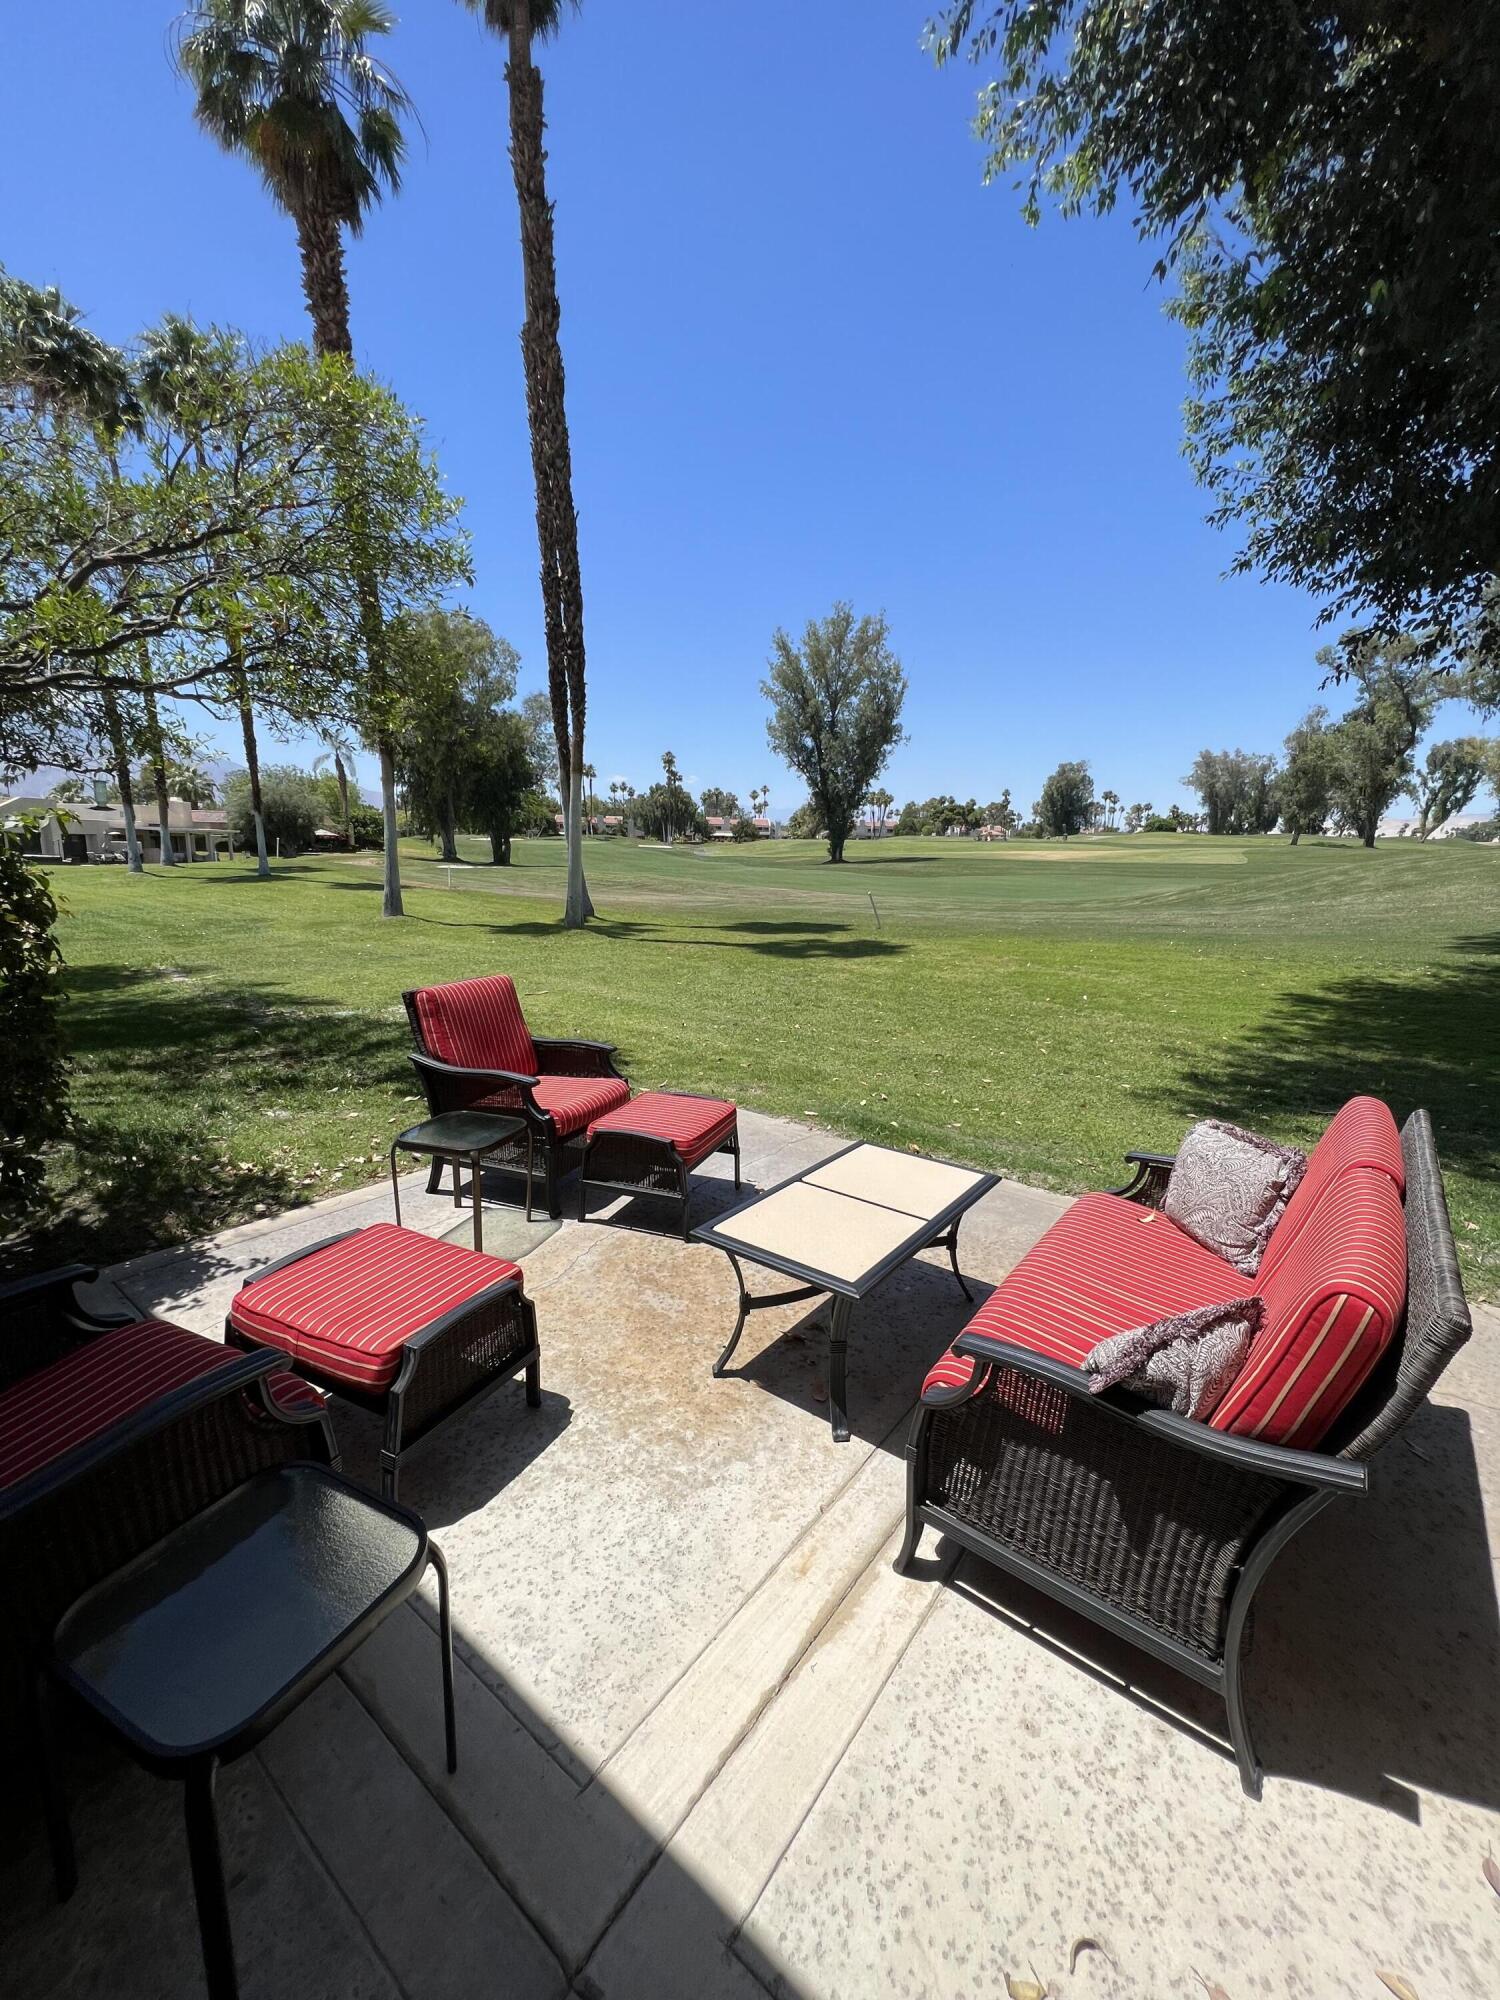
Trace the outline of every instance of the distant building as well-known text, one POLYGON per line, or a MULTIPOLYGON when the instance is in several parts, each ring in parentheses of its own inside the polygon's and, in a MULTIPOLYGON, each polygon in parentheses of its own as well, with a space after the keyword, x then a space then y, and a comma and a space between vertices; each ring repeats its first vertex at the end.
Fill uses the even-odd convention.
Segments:
MULTIPOLYGON (((119 804, 94 805, 79 803, 59 808, 45 798, 19 796, 0 800, 0 819, 13 813, 37 817, 40 821, 35 850, 45 858, 66 863, 102 862, 127 859, 124 810, 119 804)), ((180 799, 169 798, 167 838, 173 855, 180 862, 218 861, 221 847, 232 856, 233 844, 222 808, 193 809, 180 799)), ((144 862, 161 862, 162 842, 153 800, 136 804, 136 832, 144 862)))

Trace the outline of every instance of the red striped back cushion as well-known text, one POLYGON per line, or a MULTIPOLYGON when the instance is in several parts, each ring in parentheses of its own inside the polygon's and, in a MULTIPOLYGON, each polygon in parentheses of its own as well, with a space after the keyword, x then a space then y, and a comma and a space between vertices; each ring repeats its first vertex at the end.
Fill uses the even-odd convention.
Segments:
POLYGON ((535 1049, 510 977, 496 974, 419 990, 414 1002, 426 1052, 445 1062, 465 1067, 499 1069, 526 1075, 537 1074, 535 1049))
POLYGON ((1326 1191, 1342 1173, 1353 1167, 1369 1168, 1389 1176, 1398 1194, 1405 1194, 1405 1172, 1399 1132, 1392 1113, 1384 1103, 1370 1096, 1351 1098, 1333 1118, 1309 1156, 1307 1171, 1291 1198, 1266 1247, 1258 1275, 1263 1284, 1293 1245, 1326 1191))
POLYGON ((1391 1175, 1374 1166, 1354 1165, 1337 1174, 1269 1278, 1263 1270, 1257 1286, 1267 1312, 1244 1367, 1210 1419, 1213 1428, 1270 1442, 1314 1449, 1363 1382, 1396 1331, 1404 1304, 1407 1274, 1405 1222, 1401 1199, 1391 1175))

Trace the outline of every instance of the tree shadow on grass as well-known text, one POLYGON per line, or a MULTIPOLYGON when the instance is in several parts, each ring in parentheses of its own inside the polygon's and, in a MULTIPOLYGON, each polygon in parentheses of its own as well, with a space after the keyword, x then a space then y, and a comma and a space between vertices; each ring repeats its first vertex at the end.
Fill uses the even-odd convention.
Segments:
POLYGON ((299 1107, 325 1107, 340 1092, 389 1086, 393 1100, 409 1093, 405 1036, 399 1022, 294 993, 269 981, 245 979, 227 988, 171 970, 99 966, 69 970, 66 1024, 76 1071, 74 1132, 48 1163, 55 1204, 23 1234, 0 1247, 0 1261, 10 1268, 37 1268, 71 1259, 103 1264, 305 1203, 331 1191, 327 1184, 301 1185, 303 1163, 291 1157, 299 1107), (233 1115, 273 1109, 287 1113, 287 1157, 248 1161, 234 1143, 233 1115))
POLYGON ((1173 1110, 1192 1117, 1220 1116, 1298 1138, 1315 1138, 1341 1104, 1354 1094, 1369 1093, 1387 1101, 1399 1120, 1419 1106, 1431 1112, 1442 1162, 1479 1181, 1500 1180, 1500 934, 1459 939, 1443 962, 1412 978, 1354 975, 1311 990, 1284 993, 1256 1027, 1182 1072, 1161 1094, 1173 1110))

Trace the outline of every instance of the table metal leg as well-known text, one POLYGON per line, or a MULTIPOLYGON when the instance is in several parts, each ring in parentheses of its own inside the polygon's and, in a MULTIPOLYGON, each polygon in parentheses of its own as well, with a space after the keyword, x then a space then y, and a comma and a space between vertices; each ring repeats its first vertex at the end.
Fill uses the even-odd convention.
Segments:
POLYGON ((526 1128, 526 1219, 529 1223, 532 1219, 533 1185, 533 1161, 534 1133, 529 1123, 526 1128))
POLYGON ((193 1763, 187 1775, 185 1805, 190 1860, 210 2000, 239 2000, 226 1886, 214 1800, 218 1761, 210 1756, 193 1763))
POLYGON ((945 1241, 955 1278, 966 1300, 972 1303, 973 1296, 960 1270, 957 1255, 957 1242, 960 1218, 956 1218, 951 1226, 945 1241))
MULTIPOLYGON (((476 1152, 470 1156, 473 1203, 473 1243, 476 1252, 483 1252, 482 1203, 482 1153, 476 1152)), ((458 1176, 458 1166, 455 1160, 455 1181, 458 1176)))
POLYGON ((399 1188, 399 1179, 396 1166, 397 1146, 393 1144, 389 1154, 396 1227, 401 1227, 401 1218, 399 1188))
POLYGON ((450 1591, 448 1568, 441 1550, 429 1539, 428 1554, 438 1578, 440 1635, 447 1769, 451 1775, 457 1771, 456 1719, 450 1591))
POLYGON ((834 1441, 842 1443, 849 1440, 850 1433, 846 1410, 846 1361, 848 1328, 852 1310, 852 1300, 836 1294, 832 1301, 829 1349, 829 1374, 828 1387, 830 1420, 834 1441))

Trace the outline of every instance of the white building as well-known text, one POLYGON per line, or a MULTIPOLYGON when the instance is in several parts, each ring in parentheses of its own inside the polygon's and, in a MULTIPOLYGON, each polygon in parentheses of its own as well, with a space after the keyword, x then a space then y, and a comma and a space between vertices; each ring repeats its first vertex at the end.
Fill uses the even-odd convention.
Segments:
MULTIPOLYGON (((45 798, 20 795, 0 800, 0 819, 17 814, 39 819, 35 850, 45 858, 66 863, 98 862, 127 859, 124 811, 119 804, 96 805, 81 803, 57 807, 45 798)), ((178 798, 168 799, 168 839, 174 857, 181 862, 218 861, 221 847, 232 856, 233 846, 222 808, 194 809, 178 798)), ((162 843, 153 800, 137 802, 135 816, 137 836, 144 862, 159 862, 162 858, 162 843)))

